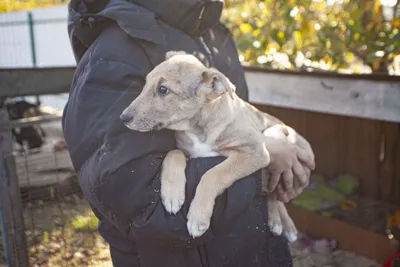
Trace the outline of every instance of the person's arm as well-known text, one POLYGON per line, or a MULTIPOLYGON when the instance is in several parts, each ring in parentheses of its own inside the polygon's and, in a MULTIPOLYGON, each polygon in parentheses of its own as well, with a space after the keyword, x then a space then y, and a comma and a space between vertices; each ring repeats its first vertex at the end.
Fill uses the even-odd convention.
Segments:
POLYGON ((308 184, 311 171, 315 169, 315 165, 314 154, 311 146, 307 140, 290 127, 279 123, 263 131, 266 136, 266 147, 270 154, 271 161, 267 169, 271 174, 266 190, 269 192, 275 191, 277 194, 278 200, 286 203, 299 195, 308 184), (281 149, 285 146, 292 149, 281 149))
POLYGON ((145 75, 151 68, 144 53, 139 45, 131 41, 129 47, 122 47, 116 54, 126 55, 122 58, 114 58, 114 52, 106 47, 105 41, 122 42, 116 37, 102 35, 84 57, 75 75, 68 105, 64 112, 64 133, 73 162, 83 191, 93 207, 122 232, 129 236, 134 236, 138 243, 147 239, 160 245, 174 246, 203 244, 213 238, 213 231, 218 229, 223 225, 225 230, 236 221, 250 204, 256 194, 261 194, 261 182, 260 173, 252 174, 253 178, 245 179, 228 189, 223 198, 218 198, 211 225, 211 229, 202 236, 194 240, 189 236, 186 226, 186 214, 201 175, 206 171, 222 161, 222 157, 196 159, 188 162, 186 170, 187 182, 186 188, 187 194, 185 203, 181 211, 175 216, 169 215, 164 209, 160 200, 160 174, 161 164, 166 153, 175 147, 174 134, 170 131, 157 131, 142 133, 130 130, 119 120, 119 115, 126 107, 141 91, 144 84, 145 75))

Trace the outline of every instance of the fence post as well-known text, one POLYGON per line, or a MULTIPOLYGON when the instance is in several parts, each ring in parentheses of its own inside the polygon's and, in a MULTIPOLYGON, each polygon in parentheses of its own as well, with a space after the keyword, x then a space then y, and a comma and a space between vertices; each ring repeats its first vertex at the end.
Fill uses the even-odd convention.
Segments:
MULTIPOLYGON (((28 267, 28 258, 24 226, 24 221, 22 211, 22 205, 18 180, 15 167, 15 161, 12 152, 12 138, 10 130, 4 129, 0 129, 0 225, 2 229, 6 262, 9 267, 28 267)), ((9 121, 7 111, 0 102, 0 122, 5 123, 9 121)))
POLYGON ((33 67, 37 67, 36 51, 35 40, 34 27, 34 23, 33 19, 32 12, 29 11, 28 14, 28 18, 29 32, 30 38, 31 54, 33 67))
MULTIPOLYGON (((35 69, 37 67, 36 48, 35 38, 34 29, 34 23, 33 16, 31 11, 28 11, 28 23, 29 27, 30 43, 31 50, 32 64, 35 69)), ((36 95, 36 101, 39 106, 40 100, 39 95, 36 95)))

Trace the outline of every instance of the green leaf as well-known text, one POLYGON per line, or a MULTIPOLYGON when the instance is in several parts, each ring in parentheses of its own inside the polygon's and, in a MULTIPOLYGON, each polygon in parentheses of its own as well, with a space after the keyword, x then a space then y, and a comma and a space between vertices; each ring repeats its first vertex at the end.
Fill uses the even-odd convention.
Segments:
POLYGON ((303 40, 302 39, 302 35, 300 31, 295 31, 294 30, 293 35, 295 42, 296 49, 301 49, 303 40))
POLYGON ((240 31, 245 34, 246 33, 251 32, 253 30, 252 26, 248 23, 243 23, 245 24, 241 24, 240 27, 240 31))
POLYGON ((373 63, 375 60, 380 59, 384 56, 379 53, 377 53, 381 51, 376 51, 378 52, 373 52, 368 54, 366 57, 366 61, 369 63, 373 63))
POLYGON ((356 9, 352 11, 351 10, 350 15, 354 21, 360 21, 361 17, 364 13, 364 10, 360 9, 356 9))
POLYGON ((395 35, 394 36, 392 39, 392 41, 400 41, 400 31, 395 35))
POLYGON ((46 230, 45 232, 44 230, 43 237, 44 242, 48 242, 49 240, 49 234, 46 230))

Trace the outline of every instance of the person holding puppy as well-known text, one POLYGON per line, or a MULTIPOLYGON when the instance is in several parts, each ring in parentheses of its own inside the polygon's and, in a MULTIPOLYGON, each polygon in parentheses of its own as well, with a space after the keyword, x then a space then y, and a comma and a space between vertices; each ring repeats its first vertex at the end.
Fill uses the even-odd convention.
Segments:
MULTIPOLYGON (((69 5, 69 19, 68 30, 73 51, 78 65, 73 79, 69 98, 63 114, 63 129, 69 152, 82 189, 100 223, 99 232, 109 244, 113 265, 117 267, 218 267, 222 266, 231 267, 284 267, 293 266, 287 242, 283 236, 274 236, 268 228, 266 199, 262 193, 261 170, 235 183, 217 199, 209 230, 198 238, 191 238, 186 227, 186 214, 200 178, 206 171, 225 159, 219 157, 189 159, 186 169, 186 201, 181 210, 174 216, 166 212, 160 200, 160 176, 161 166, 166 153, 176 147, 173 131, 164 130, 145 133, 128 130, 119 118, 122 111, 142 90, 147 73, 164 60, 166 52, 173 50, 181 50, 194 55, 207 66, 214 67, 226 75, 237 88, 237 94, 244 100, 248 100, 248 91, 243 72, 231 34, 219 21, 223 5, 221 1, 189 0, 72 0, 69 5)), ((308 183, 310 171, 314 168, 314 156, 312 152, 285 142, 271 141, 267 148, 277 168, 268 169, 272 176, 269 190, 278 190, 279 200, 286 202, 298 195, 308 183), (292 167, 300 162, 303 167, 300 172, 292 167)))

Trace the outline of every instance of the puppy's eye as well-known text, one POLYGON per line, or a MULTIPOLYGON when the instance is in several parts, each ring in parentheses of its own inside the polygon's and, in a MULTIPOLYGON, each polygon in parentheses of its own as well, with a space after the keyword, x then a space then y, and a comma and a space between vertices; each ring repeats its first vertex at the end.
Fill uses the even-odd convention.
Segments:
POLYGON ((214 77, 211 84, 212 88, 215 88, 215 84, 217 79, 214 77))
POLYGON ((167 95, 169 93, 169 89, 165 86, 161 85, 158 89, 158 93, 161 95, 167 95))

